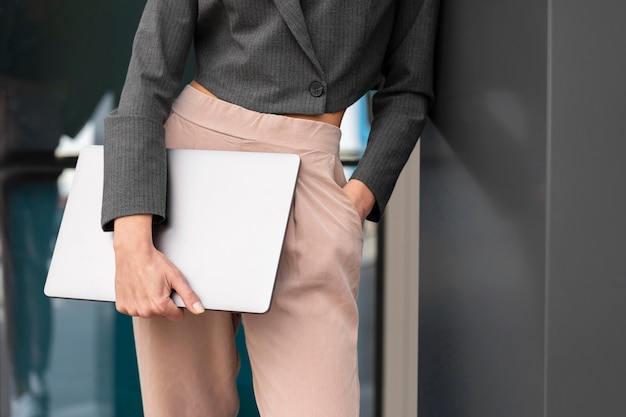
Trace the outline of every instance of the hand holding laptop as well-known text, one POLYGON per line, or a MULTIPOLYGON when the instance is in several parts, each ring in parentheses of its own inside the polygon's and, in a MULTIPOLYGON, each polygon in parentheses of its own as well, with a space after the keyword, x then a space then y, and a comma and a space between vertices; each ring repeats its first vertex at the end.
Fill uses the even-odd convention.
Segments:
POLYGON ((181 318, 183 312, 176 312, 172 304, 198 312, 205 309, 263 314, 269 308, 300 162, 298 155, 269 153, 168 149, 168 216, 167 223, 153 226, 149 213, 146 217, 126 216, 116 220, 115 233, 103 232, 100 226, 100 216, 102 203, 103 159, 102 147, 92 145, 81 152, 53 254, 44 291, 48 296, 101 301, 117 301, 120 311, 139 316, 163 315, 173 319, 181 318))
POLYGON ((183 318, 183 312, 176 305, 170 296, 173 291, 180 295, 187 309, 196 314, 202 314, 204 310, 199 298, 191 288, 182 274, 170 260, 155 248, 152 242, 152 216, 144 214, 118 218, 115 223, 114 245, 116 269, 115 285, 116 299, 116 307, 119 312, 133 316, 146 317, 164 316, 172 320, 179 320, 183 318))

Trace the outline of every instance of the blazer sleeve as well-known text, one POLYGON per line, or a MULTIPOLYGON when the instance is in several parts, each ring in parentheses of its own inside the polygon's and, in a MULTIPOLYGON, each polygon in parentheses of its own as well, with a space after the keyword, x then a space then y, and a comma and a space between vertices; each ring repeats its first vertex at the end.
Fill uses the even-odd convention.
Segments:
POLYGON ((396 8, 393 32, 388 45, 382 69, 384 79, 382 85, 373 97, 372 108, 373 116, 370 134, 364 154, 352 177, 365 183, 373 193, 376 199, 376 204, 367 219, 374 221, 379 220, 390 197, 396 182, 420 135, 426 122, 428 112, 434 99, 433 88, 433 64, 434 46, 439 6, 439 0, 400 0, 396 8))
POLYGON ((131 58, 119 105, 105 120, 104 130, 104 170, 103 201, 101 223, 104 231, 113 230, 113 220, 119 217, 135 214, 152 214, 155 223, 165 219, 167 166, 163 125, 170 111, 172 103, 180 82, 194 34, 198 11, 197 0, 147 0, 134 40, 131 58))

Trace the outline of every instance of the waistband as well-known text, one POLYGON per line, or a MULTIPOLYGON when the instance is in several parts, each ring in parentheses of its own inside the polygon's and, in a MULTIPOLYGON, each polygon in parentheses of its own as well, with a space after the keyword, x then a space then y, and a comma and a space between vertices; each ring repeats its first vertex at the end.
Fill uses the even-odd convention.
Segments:
POLYGON ((187 85, 175 101, 172 108, 177 113, 194 124, 235 137, 303 150, 318 150, 332 154, 338 154, 341 131, 338 127, 322 122, 279 115, 256 112, 209 96, 188 85, 187 85))

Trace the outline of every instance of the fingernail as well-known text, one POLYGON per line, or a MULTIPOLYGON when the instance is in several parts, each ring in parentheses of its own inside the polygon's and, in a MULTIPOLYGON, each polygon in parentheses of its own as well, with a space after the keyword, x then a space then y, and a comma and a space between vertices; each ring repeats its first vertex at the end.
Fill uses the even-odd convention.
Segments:
POLYGON ((201 303, 201 302, 197 301, 199 302, 194 303, 193 306, 192 305, 194 311, 198 314, 202 313, 206 310, 205 309, 201 303))

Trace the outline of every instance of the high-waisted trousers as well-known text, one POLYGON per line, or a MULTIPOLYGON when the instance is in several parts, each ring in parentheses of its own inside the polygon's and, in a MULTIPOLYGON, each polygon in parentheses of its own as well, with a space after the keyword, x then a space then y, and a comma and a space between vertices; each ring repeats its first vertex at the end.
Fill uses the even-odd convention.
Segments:
MULTIPOLYGON (((175 102, 165 125, 167 148, 181 148, 296 153, 301 157, 301 163, 270 309, 266 314, 241 314, 252 371, 255 396, 261 417, 359 417, 359 385, 357 359, 358 314, 356 301, 359 279, 363 238, 362 223, 354 205, 342 189, 346 181, 338 154, 340 131, 337 127, 321 122, 256 112, 210 97, 188 85, 175 102)), ((134 318, 133 323, 145 417, 235 417, 240 405, 235 383, 240 363, 234 339, 239 319, 234 313, 208 310, 197 317, 185 310, 184 320, 175 323, 164 318, 134 318)), ((211 253, 206 253, 206 262, 211 262, 211 253)))

